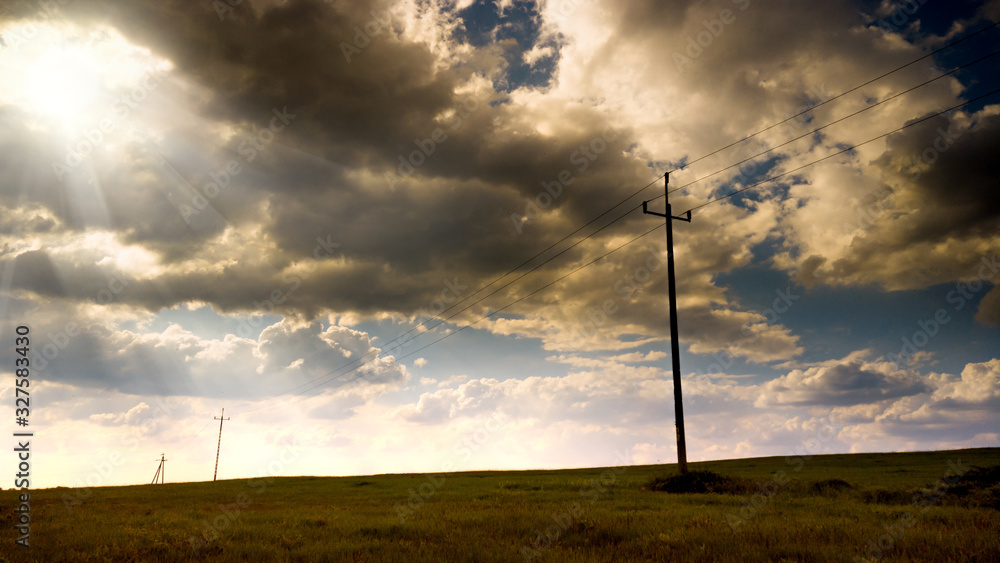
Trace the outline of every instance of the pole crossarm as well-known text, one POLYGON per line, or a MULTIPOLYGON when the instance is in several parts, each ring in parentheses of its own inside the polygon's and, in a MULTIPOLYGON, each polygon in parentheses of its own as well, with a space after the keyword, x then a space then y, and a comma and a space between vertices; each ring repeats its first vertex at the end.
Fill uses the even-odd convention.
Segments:
MULTIPOLYGON (((647 208, 648 201, 643 201, 643 213, 653 215, 666 218, 668 216, 667 214, 650 211, 647 208)), ((691 223, 691 211, 689 210, 682 216, 670 216, 673 219, 687 222, 691 223)))

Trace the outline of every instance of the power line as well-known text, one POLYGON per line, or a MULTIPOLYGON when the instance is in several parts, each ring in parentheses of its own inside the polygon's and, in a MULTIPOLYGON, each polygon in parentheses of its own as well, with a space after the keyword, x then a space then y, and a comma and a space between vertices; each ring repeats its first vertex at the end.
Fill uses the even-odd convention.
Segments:
POLYGON ((212 421, 208 421, 196 434, 192 436, 186 441, 181 444, 181 448, 185 446, 196 438, 210 425, 212 424, 212 421))
MULTIPOLYGON (((671 190, 667 193, 673 193, 683 189, 735 167, 816 133, 820 131, 870 110, 913 91, 999 54, 1000 49, 992 53, 926 81, 838 119, 752 156, 694 180, 671 190)), ((659 195, 648 201, 653 201, 665 196, 659 195)))
MULTIPOLYGON (((526 265, 592 224, 654 184, 666 174, 663 174, 585 224, 501 276, 443 310, 439 315, 446 313, 526 265)), ((509 282, 457 312, 443 319, 435 319, 439 321, 432 326, 427 327, 428 332, 434 329, 530 274, 617 222, 641 206, 639 205, 630 209, 609 223, 598 229, 509 282)), ((371 355, 378 355, 377 350, 365 354, 312 381, 301 384, 283 393, 287 395, 320 379, 326 378, 340 370, 348 369, 347 373, 354 370, 349 369, 371 355)), ((422 326, 426 326, 432 319, 427 319, 385 344, 385 347, 391 346, 422 326)), ((358 366, 359 367, 371 362, 367 361, 358 366)))
POLYGON ((948 44, 923 56, 863 83, 807 109, 729 144, 690 162, 683 166, 669 171, 673 172, 685 168, 763 133, 847 95, 890 75, 961 43, 993 28, 1000 25, 1000 21, 995 23, 948 44))
MULTIPOLYGON (((496 315, 518 303, 525 300, 605 258, 610 255, 656 231, 660 228, 658 225, 635 237, 630 240, 593 260, 538 288, 518 299, 486 315, 471 323, 446 334, 431 342, 396 359, 397 364, 400 360, 414 355, 481 322, 496 315)), ((350 379, 345 380, 335 385, 325 387, 329 389, 335 389, 364 377, 364 372, 350 379)), ((299 399, 280 405, 274 404, 250 412, 258 412, 281 406, 285 406, 307 397, 302 395, 299 399)), ((305 390, 309 391, 327 385, 323 383, 305 390)), ((341 375, 359 370, 362 365, 341 375)))
MULTIPOLYGON (((640 205, 630 209, 613 220, 574 243, 553 256, 547 259, 530 270, 504 285, 459 311, 448 317, 440 320, 437 324, 429 328, 429 330, 437 327, 502 290, 528 275, 577 246, 616 223, 623 218, 640 207, 640 205)), ((615 208, 627 201, 627 199, 615 206, 615 208)), ((636 192, 629 199, 640 192, 636 192)))
MULTIPOLYGON (((523 267, 581 231, 656 183, 665 174, 662 174, 630 195, 577 229, 520 264, 501 276, 464 298, 442 311, 439 315, 442 315, 484 290, 523 267)), ((541 266, 549 262, 573 247, 576 243, 538 265, 527 273, 537 270, 541 266)), ((483 298, 485 299, 520 279, 524 277, 524 274, 513 281, 505 285, 483 298)), ((401 338, 422 326, 431 319, 428 319, 397 338, 401 338)), ((618 220, 618 219, 592 233, 580 241, 584 240, 592 236, 618 220)), ((472 304, 478 304, 482 299, 472 304)), ((469 308, 458 311, 460 313, 469 308)), ((434 326, 439 326, 441 322, 434 326)))
MULTIPOLYGON (((420 351, 436 343, 502 311, 548 287, 586 267, 598 261, 602 258, 610 254, 648 234, 648 232, 639 237, 607 253, 587 264, 530 293, 523 297, 510 303, 479 319, 472 323, 447 334, 443 337, 404 355, 393 359, 397 363, 402 359, 411 356, 420 351)), ((304 393, 323 386, 330 381, 334 381, 348 374, 358 370, 375 361, 374 357, 352 368, 351 366, 360 362, 371 355, 377 356, 378 352, 370 352, 347 364, 339 367, 311 381, 300 385, 292 390, 296 390, 309 386, 304 393)), ((641 204, 630 209, 599 229, 588 235, 561 252, 537 266, 532 270, 524 274, 516 279, 520 279, 529 274, 541 266, 576 246, 619 221, 634 211, 642 207, 641 204)), ((449 319, 472 307, 477 303, 489 297, 489 295, 480 300, 452 316, 449 319)), ((446 321, 447 319, 430 328, 435 328, 446 321)), ((257 409, 246 414, 254 413, 264 409, 257 409)), ((345 383, 353 381, 358 377, 345 381, 345 383)), ((330 388, 340 387, 337 385, 330 388)))
POLYGON ((1000 92, 1000 88, 946 109, 909 123, 897 129, 870 139, 826 156, 817 160, 801 166, 792 170, 770 177, 721 197, 712 200, 688 209, 685 213, 693 211, 729 198, 746 191, 757 187, 763 184, 793 173, 816 164, 845 153, 867 144, 904 130, 913 126, 944 114, 997 93, 1000 92))
MULTIPOLYGON (((582 238, 581 239, 523 274, 459 311, 444 319, 440 319, 438 323, 428 328, 428 331, 434 329, 486 299, 535 271, 575 247, 616 223, 630 214, 643 206, 640 204, 631 208, 608 223, 582 238)), ((357 370, 374 361, 375 357, 370 358, 366 361, 365 359, 373 355, 377 357, 379 351, 373 351, 367 353, 352 361, 339 367, 324 375, 302 384, 284 393, 287 394, 305 387, 310 386, 304 391, 309 391, 325 384, 322 380, 332 377, 329 381, 333 381, 347 374, 357 370), (355 367, 351 368, 356 364, 360 364, 355 367)), ((655 183, 655 179, 652 183, 648 184, 593 220, 588 224, 592 223, 612 210, 616 208, 655 183)), ((403 358, 411 356, 416 352, 412 352, 394 359, 397 361, 403 358)), ((518 301, 516 301, 496 311, 497 312, 504 310, 518 301)), ((468 299, 467 298, 449 308, 449 310, 455 306, 468 299)), ((391 344, 403 336, 401 335, 389 343, 391 344)), ((422 350, 428 346, 423 346, 416 351, 422 350)), ((476 322, 480 321, 489 316, 478 319, 476 322)), ((666 176, 665 172, 660 178, 666 176)), ((435 343, 441 340, 440 339, 433 342, 435 343)), ((407 334, 416 328, 414 327, 407 334)), ((426 322, 418 326, 423 326, 426 322)), ((569 234, 564 240, 570 236, 569 234)), ((250 411, 251 413, 258 411, 250 411)), ((490 284, 495 283, 496 280, 490 284)))

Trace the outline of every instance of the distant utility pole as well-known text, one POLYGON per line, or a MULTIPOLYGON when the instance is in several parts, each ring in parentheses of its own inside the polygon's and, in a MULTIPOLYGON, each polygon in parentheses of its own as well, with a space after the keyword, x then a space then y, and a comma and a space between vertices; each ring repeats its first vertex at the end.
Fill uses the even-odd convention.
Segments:
POLYGON ((156 484, 158 478, 160 480, 160 484, 163 484, 165 479, 165 454, 161 453, 160 463, 151 484, 156 484))
POLYGON ((215 471, 213 475, 213 481, 215 481, 217 476, 218 463, 219 459, 219 454, 221 447, 221 438, 223 421, 230 419, 224 416, 224 407, 222 410, 222 416, 218 417, 213 417, 213 420, 220 420, 220 427, 218 443, 217 448, 217 454, 215 466, 215 471))
POLYGON ((687 472, 686 443, 683 416, 683 407, 681 383, 676 296, 673 248, 672 219, 691 222, 691 211, 687 212, 685 217, 672 216, 671 206, 669 202, 669 171, 665 176, 665 189, 664 196, 666 204, 666 209, 664 214, 653 212, 647 209, 647 201, 643 201, 643 213, 665 217, 667 249, 668 290, 670 322, 675 414, 676 437, 679 473, 683 474, 687 472))

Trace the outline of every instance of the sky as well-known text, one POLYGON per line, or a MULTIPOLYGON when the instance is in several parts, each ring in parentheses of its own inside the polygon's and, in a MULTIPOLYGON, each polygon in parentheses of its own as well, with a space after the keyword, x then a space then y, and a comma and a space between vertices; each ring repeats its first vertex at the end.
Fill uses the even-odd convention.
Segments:
POLYGON ((347 475, 673 463, 676 459, 664 220, 641 209, 663 213, 666 172, 673 215, 692 210, 692 222, 673 221, 681 363, 688 460, 1000 446, 1000 188, 994 166, 1000 142, 999 1, 517 0, 333 1, 4 1, 0 16, 0 408, 10 432, 31 432, 31 488, 147 484, 165 455, 167 482, 211 480, 224 408, 218 479, 276 475, 347 475), (30 403, 26 427, 16 424, 17 336, 26 331, 30 403))

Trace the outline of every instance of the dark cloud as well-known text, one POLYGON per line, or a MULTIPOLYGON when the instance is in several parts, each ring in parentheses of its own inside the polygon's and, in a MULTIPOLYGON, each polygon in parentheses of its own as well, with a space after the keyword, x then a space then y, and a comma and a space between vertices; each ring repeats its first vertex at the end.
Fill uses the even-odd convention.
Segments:
POLYGON ((969 125, 944 116, 933 119, 889 137, 887 154, 877 161, 878 165, 893 171, 890 163, 903 161, 904 166, 897 170, 913 181, 914 200, 923 203, 919 211, 923 220, 897 243, 902 245, 929 240, 939 241, 947 237, 968 237, 995 234, 1000 214, 1000 180, 992 166, 1000 141, 1000 116, 987 114, 973 119, 969 125))
POLYGON ((4 266, 8 268, 13 268, 14 274, 12 286, 25 288, 43 295, 64 296, 67 284, 63 284, 63 278, 56 270, 47 252, 42 250, 23 252, 4 266))
POLYGON ((934 389, 917 374, 902 372, 888 372, 856 362, 794 371, 763 385, 758 405, 807 406, 835 407, 868 404, 930 392, 934 389))
POLYGON ((1000 181, 990 166, 1000 145, 1000 117, 986 113, 935 118, 888 137, 886 152, 874 162, 887 182, 872 212, 862 212, 859 205, 858 215, 850 223, 868 227, 865 236, 855 237, 845 257, 830 261, 825 256, 813 255, 803 262, 798 278, 805 283, 811 281, 820 268, 827 280, 850 280, 879 281, 895 287, 921 287, 968 277, 976 272, 982 258, 981 246, 995 240, 1000 217, 1000 181), (951 245, 955 250, 934 257, 931 261, 899 259, 938 245, 951 245), (893 258, 897 268, 890 272, 885 267, 893 258), (899 267, 908 262, 912 267, 899 267))

